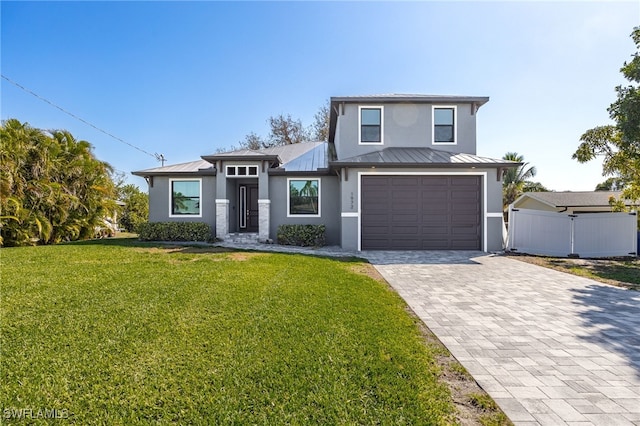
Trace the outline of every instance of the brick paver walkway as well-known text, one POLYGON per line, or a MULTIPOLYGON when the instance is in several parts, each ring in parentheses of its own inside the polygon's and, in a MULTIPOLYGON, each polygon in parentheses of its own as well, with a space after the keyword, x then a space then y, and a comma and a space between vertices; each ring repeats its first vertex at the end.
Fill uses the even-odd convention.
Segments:
POLYGON ((640 293, 610 286, 591 280, 547 269, 501 256, 465 252, 365 252, 362 256, 368 258, 418 315, 517 425, 640 425, 640 293))

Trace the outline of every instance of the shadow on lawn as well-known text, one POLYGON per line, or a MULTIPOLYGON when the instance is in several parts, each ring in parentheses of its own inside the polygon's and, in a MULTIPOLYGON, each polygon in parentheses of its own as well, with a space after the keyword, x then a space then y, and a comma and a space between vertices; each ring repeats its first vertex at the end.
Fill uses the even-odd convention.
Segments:
POLYGON ((582 338, 599 346, 611 349, 627 360, 630 366, 636 370, 636 375, 640 378, 640 292, 631 291, 605 285, 594 285, 572 290, 575 303, 587 308, 580 316, 592 332, 582 338))
POLYGON ((441 250, 407 251, 375 251, 349 252, 330 247, 312 248, 306 247, 280 246, 276 244, 265 245, 259 248, 253 247, 218 246, 209 243, 187 242, 149 242, 141 241, 134 237, 128 238, 110 238, 90 240, 70 243, 68 244, 132 247, 153 247, 164 248, 186 253, 198 253, 249 252, 274 253, 286 255, 306 255, 339 260, 345 262, 368 262, 374 265, 423 264, 459 264, 478 265, 481 263, 475 258, 489 256, 486 252, 474 251, 441 250))
POLYGON ((113 246, 122 247, 151 248, 159 248, 169 250, 180 253, 191 254, 243 252, 252 253, 268 253, 294 256, 297 255, 305 255, 331 259, 349 263, 352 262, 366 262, 365 259, 346 253, 327 253, 320 249, 316 251, 308 248, 296 248, 289 246, 265 245, 264 250, 252 248, 230 247, 226 247, 210 244, 212 243, 188 242, 162 242, 156 241, 152 242, 139 240, 135 237, 116 237, 114 238, 97 239, 65 243, 63 244, 80 245, 113 246))
POLYGON ((111 238, 95 239, 62 243, 60 244, 79 245, 88 245, 109 246, 132 247, 165 247, 166 245, 160 243, 140 241, 137 237, 128 237, 124 238, 120 237, 113 237, 111 238))
POLYGON ((577 269, 582 269, 587 271, 596 276, 605 280, 611 280, 619 282, 622 286, 640 291, 640 260, 584 260, 580 264, 564 259, 556 259, 550 261, 551 265, 560 270, 567 272, 572 273, 577 269))

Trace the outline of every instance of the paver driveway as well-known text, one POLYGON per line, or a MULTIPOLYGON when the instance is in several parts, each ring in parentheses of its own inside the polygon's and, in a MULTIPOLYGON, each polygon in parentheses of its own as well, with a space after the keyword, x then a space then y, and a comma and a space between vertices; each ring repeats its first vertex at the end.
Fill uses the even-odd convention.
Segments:
POLYGON ((640 425, 640 293, 610 286, 594 281, 529 264, 505 257, 476 252, 363 252, 366 257, 499 405, 514 423, 521 425, 537 424, 550 425, 577 424, 612 425, 640 425))

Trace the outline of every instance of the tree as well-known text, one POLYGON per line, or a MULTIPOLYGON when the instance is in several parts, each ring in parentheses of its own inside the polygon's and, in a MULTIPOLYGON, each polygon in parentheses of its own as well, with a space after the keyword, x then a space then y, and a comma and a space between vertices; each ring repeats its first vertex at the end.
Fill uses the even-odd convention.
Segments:
POLYGON ((502 158, 506 160, 522 163, 522 165, 515 168, 510 168, 505 171, 503 177, 503 205, 505 209, 519 197, 524 192, 538 192, 547 190, 543 185, 537 182, 531 182, 530 179, 536 175, 536 169, 533 165, 529 167, 529 163, 524 162, 524 157, 514 152, 507 152, 502 158))
POLYGON ((319 109, 314 116, 314 122, 309 129, 309 133, 312 139, 316 141, 328 141, 329 135, 330 107, 330 102, 327 100, 319 109))
POLYGON ((626 183, 620 178, 611 177, 600 183, 596 185, 595 191, 619 191, 623 189, 626 183))
POLYGON ((640 27, 635 27, 631 35, 636 47, 636 51, 629 62, 625 62, 620 70, 624 77, 631 83, 625 86, 620 85, 615 88, 617 99, 608 108, 609 115, 615 124, 595 127, 586 131, 580 138, 581 143, 572 158, 582 163, 590 161, 599 156, 603 157, 603 175, 620 178, 625 184, 623 191, 623 197, 633 200, 640 200, 640 27))
POLYGON ((121 212, 119 223, 127 232, 138 232, 138 227, 143 223, 147 223, 149 210, 148 195, 140 190, 136 185, 129 184, 118 187, 118 199, 125 204, 121 212))
POLYGON ((59 130, 46 132, 14 119, 3 121, 0 131, 0 175, 2 183, 0 187, 0 245, 23 245, 37 243, 50 244, 65 240, 73 240, 93 237, 98 226, 104 224, 104 218, 112 215, 115 210, 115 187, 110 176, 112 169, 107 163, 98 160, 94 157, 88 142, 75 139, 68 131, 59 130))
POLYGON ((523 188, 523 192, 545 192, 549 191, 542 183, 538 182, 536 182, 526 181, 523 188))
POLYGON ((271 129, 269 137, 269 146, 277 146, 294 144, 302 142, 308 139, 307 132, 299 119, 293 119, 290 114, 285 115, 281 114, 276 116, 271 116, 268 121, 271 129))
MULTIPOLYGON (((309 140, 324 141, 328 140, 329 128, 329 101, 322 105, 314 116, 314 123, 306 129, 300 119, 295 119, 289 114, 285 115, 281 114, 274 116, 269 116, 268 121, 270 130, 269 135, 265 138, 258 135, 254 132, 247 134, 244 139, 238 143, 239 148, 246 149, 256 150, 278 146, 300 143, 309 140)), ((231 150, 238 148, 232 145, 231 150)), ((224 152, 226 149, 220 149, 219 152, 224 152)))
POLYGON ((265 143, 260 136, 258 136, 255 132, 251 132, 245 136, 245 140, 241 141, 239 144, 240 148, 253 150, 257 150, 261 149, 265 147, 265 143))

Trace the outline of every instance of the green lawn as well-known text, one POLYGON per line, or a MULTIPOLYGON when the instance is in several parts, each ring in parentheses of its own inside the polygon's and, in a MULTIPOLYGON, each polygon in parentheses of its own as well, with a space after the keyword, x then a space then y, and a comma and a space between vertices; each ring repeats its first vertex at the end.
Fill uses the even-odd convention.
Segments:
POLYGON ((595 279, 600 279, 607 283, 610 280, 633 285, 635 289, 640 289, 640 261, 636 260, 622 261, 594 262, 588 265, 582 265, 568 266, 559 262, 555 262, 566 269, 571 273, 595 279))
POLYGON ((1 249, 0 409, 64 410, 76 424, 124 424, 155 423, 205 424, 448 424, 455 421, 455 409, 445 384, 438 382, 438 366, 435 359, 443 350, 426 344, 414 319, 405 310, 405 303, 383 283, 356 272, 361 263, 294 255, 231 252, 214 253, 192 248, 165 250, 154 246, 107 242, 1 249))
POLYGON ((519 260, 577 275, 589 278, 606 283, 636 290, 640 290, 640 259, 619 260, 611 259, 578 259, 556 258, 538 256, 516 255, 512 258, 519 260))

